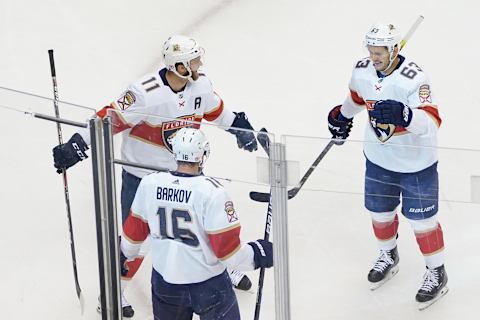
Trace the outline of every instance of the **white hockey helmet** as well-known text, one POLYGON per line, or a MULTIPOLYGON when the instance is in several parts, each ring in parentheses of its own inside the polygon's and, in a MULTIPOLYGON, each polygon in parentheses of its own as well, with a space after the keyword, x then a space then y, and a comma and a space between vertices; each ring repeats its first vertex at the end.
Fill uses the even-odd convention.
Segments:
POLYGON ((188 162, 195 163, 199 163, 201 169, 204 165, 209 156, 210 152, 210 147, 207 138, 203 132, 199 129, 186 127, 179 130, 171 140, 172 148, 173 153, 176 161, 188 162))
POLYGON ((365 44, 371 46, 383 46, 387 47, 388 51, 391 53, 395 47, 399 45, 402 39, 401 35, 397 28, 393 24, 375 23, 365 35, 365 44))
POLYGON ((389 63, 385 70, 389 68, 397 56, 399 49, 395 54, 394 50, 397 46, 400 50, 400 45, 402 38, 401 34, 396 27, 392 24, 376 23, 368 31, 365 36, 365 46, 377 46, 386 47, 389 53, 389 63))
POLYGON ((190 62, 194 59, 203 55, 205 51, 203 47, 201 47, 195 39, 191 38, 181 35, 173 35, 168 38, 164 43, 162 52, 165 64, 168 70, 172 71, 177 75, 182 78, 189 78, 192 76, 192 72, 190 68, 190 62), (178 73, 175 66, 179 63, 184 65, 188 72, 188 75, 185 76, 178 73))

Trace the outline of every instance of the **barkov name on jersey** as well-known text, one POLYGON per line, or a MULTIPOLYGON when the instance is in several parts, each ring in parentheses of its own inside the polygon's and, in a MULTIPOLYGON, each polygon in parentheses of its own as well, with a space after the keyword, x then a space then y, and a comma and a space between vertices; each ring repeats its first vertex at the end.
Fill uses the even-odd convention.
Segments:
POLYGON ((156 196, 158 200, 169 201, 173 202, 188 203, 192 193, 192 191, 185 190, 181 189, 170 188, 164 187, 157 187, 157 191, 156 196))

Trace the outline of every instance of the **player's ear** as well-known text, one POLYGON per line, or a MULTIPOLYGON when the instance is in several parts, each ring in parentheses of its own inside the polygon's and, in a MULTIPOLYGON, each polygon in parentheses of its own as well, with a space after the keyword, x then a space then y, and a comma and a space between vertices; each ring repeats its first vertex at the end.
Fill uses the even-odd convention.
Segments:
POLYGON ((183 64, 184 63, 177 63, 176 66, 176 70, 181 74, 183 74, 187 72, 187 70, 183 64))

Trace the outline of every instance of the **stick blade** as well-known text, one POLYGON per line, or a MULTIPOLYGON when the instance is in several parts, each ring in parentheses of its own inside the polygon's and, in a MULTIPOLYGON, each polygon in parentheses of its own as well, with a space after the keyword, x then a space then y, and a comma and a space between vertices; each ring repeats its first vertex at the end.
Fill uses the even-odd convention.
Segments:
POLYGON ((251 191, 249 195, 252 200, 254 201, 267 203, 270 202, 270 194, 261 192, 251 191))

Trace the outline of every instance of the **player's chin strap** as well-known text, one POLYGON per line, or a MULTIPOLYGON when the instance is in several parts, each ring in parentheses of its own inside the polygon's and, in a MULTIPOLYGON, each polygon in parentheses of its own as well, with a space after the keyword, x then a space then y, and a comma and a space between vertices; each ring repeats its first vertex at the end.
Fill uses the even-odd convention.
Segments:
MULTIPOLYGON (((395 60, 398 56, 399 55, 399 51, 397 51, 397 52, 393 58, 392 57, 393 53, 394 55, 394 49, 393 49, 390 55, 389 59, 390 61, 388 65, 384 70, 385 71, 380 71, 381 74, 386 75, 386 72, 390 69, 393 64, 395 60)), ((398 47, 398 45, 394 47, 398 47)))
MULTIPOLYGON (((405 36, 401 41, 399 45, 399 49, 396 56, 394 57, 396 58, 401 50, 403 49, 407 42, 416 30, 421 23, 422 23, 424 19, 423 15, 419 15, 412 26, 410 28, 405 36)), ((395 59, 390 59, 390 63, 386 69, 384 70, 388 70, 395 59)), ((392 52, 391 55, 393 52, 392 50, 392 52)))

